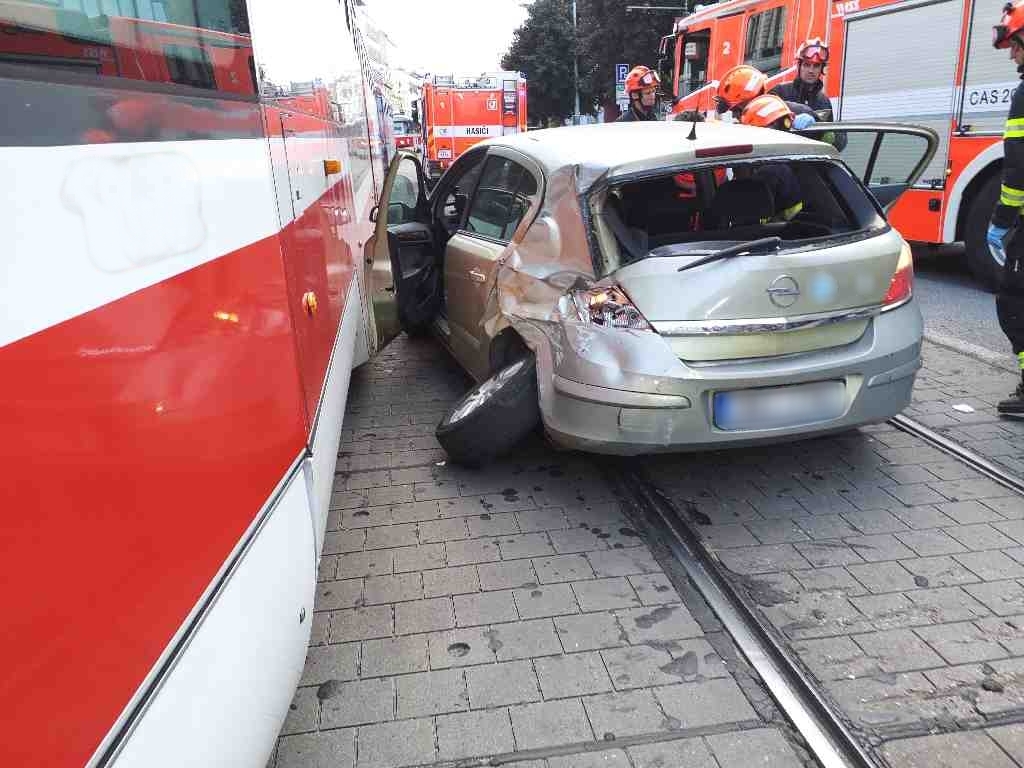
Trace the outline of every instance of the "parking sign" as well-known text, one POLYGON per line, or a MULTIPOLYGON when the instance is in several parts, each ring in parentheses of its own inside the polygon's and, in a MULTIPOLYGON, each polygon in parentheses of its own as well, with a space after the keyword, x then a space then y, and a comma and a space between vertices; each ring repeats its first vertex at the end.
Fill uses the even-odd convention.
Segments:
POLYGON ((616 83, 625 83, 629 70, 628 64, 616 64, 616 83))

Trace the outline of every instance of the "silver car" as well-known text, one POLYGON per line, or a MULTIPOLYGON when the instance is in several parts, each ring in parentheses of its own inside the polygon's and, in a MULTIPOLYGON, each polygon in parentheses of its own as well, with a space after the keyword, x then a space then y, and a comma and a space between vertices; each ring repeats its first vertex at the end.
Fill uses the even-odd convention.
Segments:
POLYGON ((888 224, 883 211, 914 183, 938 144, 932 131, 907 125, 816 125, 817 134, 845 133, 843 153, 809 135, 718 123, 658 122, 556 128, 485 141, 459 158, 428 196, 419 161, 406 153, 396 158, 386 179, 364 275, 382 343, 396 332, 434 333, 479 384, 441 421, 437 435, 454 460, 481 463, 507 449, 539 423, 558 447, 616 454, 719 448, 807 437, 886 420, 907 406, 920 360, 923 320, 913 296, 913 266, 909 246, 888 224))

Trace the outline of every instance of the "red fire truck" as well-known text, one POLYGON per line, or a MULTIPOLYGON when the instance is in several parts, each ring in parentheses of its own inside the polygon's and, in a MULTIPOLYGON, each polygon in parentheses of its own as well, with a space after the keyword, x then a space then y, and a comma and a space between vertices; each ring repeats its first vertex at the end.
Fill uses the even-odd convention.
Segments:
MULTIPOLYGON (((830 45, 830 61, 824 78, 839 121, 916 123, 935 129, 940 137, 940 147, 914 189, 903 195, 890 213, 890 219, 908 240, 936 244, 965 241, 970 269, 983 282, 991 286, 995 270, 984 239, 987 222, 999 191, 1002 155, 1001 132, 1018 78, 1005 52, 991 47, 991 28, 999 19, 999 4, 986 4, 973 0, 732 0, 696 9, 691 15, 676 19, 672 33, 661 40, 661 67, 666 86, 676 100, 673 112, 691 109, 713 110, 711 97, 719 77, 734 64, 750 63, 771 76, 770 85, 795 78, 794 54, 802 39, 818 35, 830 45)), ((851 143, 843 155, 866 162, 871 153, 851 143)))
POLYGON ((478 142, 489 137, 527 131, 527 94, 525 78, 518 72, 501 71, 472 76, 435 75, 427 77, 422 87, 422 108, 420 112, 423 121, 425 169, 430 177, 437 178, 464 152, 478 142))

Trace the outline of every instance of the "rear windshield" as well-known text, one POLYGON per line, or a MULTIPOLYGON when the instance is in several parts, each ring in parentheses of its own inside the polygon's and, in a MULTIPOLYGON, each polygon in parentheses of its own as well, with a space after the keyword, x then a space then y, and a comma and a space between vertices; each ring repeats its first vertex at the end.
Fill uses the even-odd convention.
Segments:
POLYGON ((604 187, 590 197, 591 222, 598 247, 602 274, 608 274, 625 265, 644 258, 708 253, 737 243, 773 236, 782 238, 784 248, 819 244, 884 229, 887 225, 881 211, 865 188, 840 164, 824 160, 772 159, 704 166, 604 187))

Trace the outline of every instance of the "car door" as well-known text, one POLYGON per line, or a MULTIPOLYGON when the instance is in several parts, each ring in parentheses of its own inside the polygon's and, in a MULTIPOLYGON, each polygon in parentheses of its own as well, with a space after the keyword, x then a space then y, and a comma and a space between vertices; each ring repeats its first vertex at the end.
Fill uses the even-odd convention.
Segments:
POLYGON ((418 159, 412 153, 398 152, 385 175, 379 204, 370 212, 375 224, 374 234, 365 247, 364 281, 372 311, 368 313, 375 326, 368 335, 374 352, 382 348, 402 330, 412 331, 424 328, 438 311, 441 298, 440 271, 430 223, 429 207, 425 190, 422 168, 418 159))
POLYGON ((482 380, 490 375, 490 337, 485 324, 487 309, 494 295, 498 267, 520 227, 540 198, 540 170, 527 158, 513 150, 491 147, 461 227, 448 242, 445 254, 446 305, 452 345, 457 345, 464 365, 477 378, 482 380))
POLYGON ((817 123, 799 133, 805 136, 830 143, 840 148, 840 158, 873 194, 886 212, 892 207, 903 192, 914 186, 932 159, 939 145, 939 137, 932 129, 921 126, 890 124, 846 123, 817 123))

